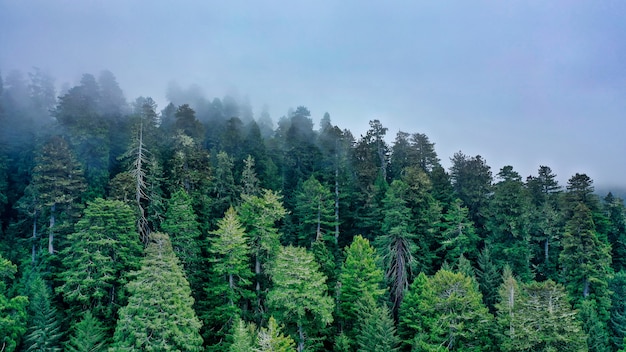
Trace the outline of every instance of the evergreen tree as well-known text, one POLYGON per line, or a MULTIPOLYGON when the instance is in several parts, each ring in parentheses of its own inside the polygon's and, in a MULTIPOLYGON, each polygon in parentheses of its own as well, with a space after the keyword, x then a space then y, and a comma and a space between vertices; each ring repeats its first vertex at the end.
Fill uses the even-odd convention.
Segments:
POLYGON ((218 343, 223 335, 230 329, 236 318, 242 315, 241 307, 244 299, 250 298, 249 286, 252 275, 249 266, 249 246, 246 239, 244 230, 232 206, 218 222, 218 229, 211 233, 215 236, 210 239, 209 251, 212 256, 210 260, 212 264, 210 268, 211 274, 211 282, 206 288, 207 294, 211 303, 211 307, 205 320, 208 329, 212 333, 207 343, 218 343))
POLYGON ((528 281, 533 277, 530 268, 530 253, 529 218, 528 214, 530 205, 525 195, 520 175, 510 166, 504 166, 498 174, 500 181, 493 186, 494 193, 491 199, 488 211, 489 216, 486 222, 487 235, 486 242, 491 248, 492 260, 500 270, 507 263, 522 281, 528 281))
POLYGON ((483 233, 484 226, 487 215, 488 198, 491 191, 492 174, 489 167, 481 156, 469 157, 458 151, 451 159, 452 165, 450 169, 450 175, 453 187, 457 197, 461 199, 463 203, 469 210, 469 214, 477 229, 479 234, 483 233))
POLYGON ((453 264, 463 256, 476 260, 478 256, 478 237, 476 234, 473 223, 469 219, 468 209, 463 206, 460 199, 456 199, 450 206, 446 214, 442 214, 441 231, 440 251, 443 260, 453 264))
POLYGON ((252 350, 255 352, 291 352, 295 351, 295 341, 289 336, 285 336, 281 331, 281 329, 272 315, 269 319, 267 328, 261 328, 257 336, 256 343, 258 347, 252 350))
POLYGON ((609 193, 604 199, 604 211, 607 215, 609 225, 608 240, 611 246, 611 257, 613 258, 612 265, 615 271, 619 271, 626 268, 626 208, 622 199, 614 197, 612 193, 609 193))
POLYGON ((120 310, 114 336, 113 350, 142 351, 164 351, 169 350, 202 351, 202 339, 199 333, 201 323, 196 317, 192 308, 193 300, 189 286, 167 235, 155 232, 150 235, 150 240, 140 270, 134 273, 134 279, 127 284, 127 290, 129 294, 128 304, 120 310))
POLYGON ((107 325, 111 323, 119 304, 120 296, 129 271, 138 268, 142 249, 140 241, 136 232, 133 211, 125 204, 119 201, 111 201, 98 198, 89 203, 82 218, 75 226, 76 232, 68 236, 69 246, 62 251, 64 270, 58 275, 62 285, 57 288, 57 292, 63 295, 64 300, 69 306, 69 311, 75 317, 85 310, 92 310, 96 317, 103 320, 107 325))
POLYGON ((384 273, 379 267, 380 263, 380 259, 375 250, 370 244, 368 240, 357 234, 350 246, 346 248, 344 252, 345 260, 342 265, 341 272, 339 277, 338 296, 338 302, 339 308, 338 315, 343 326, 343 330, 349 337, 354 338, 356 331, 354 331, 354 325, 359 315, 357 302, 371 296, 375 303, 379 303, 385 291, 383 287, 384 281, 384 273))
POLYGON ((380 305, 370 296, 366 296, 357 303, 358 319, 358 333, 356 336, 356 342, 359 347, 358 352, 390 352, 399 350, 400 339, 396 334, 396 330, 390 309, 384 304, 380 305))
POLYGON ((440 161, 434 148, 434 143, 430 142, 429 138, 425 134, 419 133, 415 133, 411 135, 411 146, 414 151, 418 166, 424 171, 429 174, 436 168, 441 168, 440 161))
POLYGON ((105 351, 106 337, 106 329, 99 320, 92 315, 90 311, 86 311, 83 316, 82 320, 73 326, 73 332, 65 346, 65 351, 74 352, 98 352, 105 351))
POLYGON ((615 274, 609 283, 609 289, 611 292, 611 303, 609 327, 610 327, 610 341, 614 351, 624 347, 624 339, 626 336, 626 272, 622 270, 615 274))
POLYGON ((244 169, 242 173, 241 179, 242 195, 259 196, 261 192, 259 184, 260 182, 255 171, 255 162, 254 158, 249 154, 244 161, 244 169))
POLYGON ((255 335, 255 327, 253 324, 249 324, 242 320, 243 319, 238 318, 233 324, 232 335, 231 333, 232 342, 229 347, 229 352, 247 352, 252 351, 254 345, 255 335))
POLYGON ((301 246, 309 247, 313 241, 323 238, 334 231, 335 222, 334 209, 334 200, 329 189, 323 185, 313 176, 312 176, 302 184, 295 196, 295 205, 294 214, 297 220, 297 244, 301 246))
POLYGON ((28 331, 24 339, 22 346, 25 351, 61 351, 60 342, 62 338, 62 333, 56 308, 52 304, 51 291, 44 280, 37 274, 35 273, 28 284, 29 298, 30 304, 28 308, 29 318, 28 327, 28 331))
POLYGON ((390 290, 392 302, 392 313, 396 316, 404 295, 405 290, 407 289, 412 275, 412 268, 414 264, 414 254, 417 252, 414 240, 415 239, 414 228, 411 226, 412 222, 410 210, 407 206, 404 198, 407 191, 407 186, 403 181, 394 180, 386 194, 383 201, 385 218, 382 224, 382 229, 383 235, 376 239, 375 244, 383 258, 385 270, 385 274, 390 290))
POLYGON ((260 323, 260 313, 265 310, 263 305, 267 288, 269 284, 267 276, 264 272, 266 266, 277 252, 280 246, 280 235, 277 228, 277 223, 285 216, 286 211, 282 203, 281 197, 276 192, 264 189, 262 197, 245 195, 242 196, 242 203, 239 210, 240 218, 250 245, 250 254, 254 264, 255 283, 254 284, 256 296, 255 313, 260 323))
POLYGON ((169 235, 171 240, 174 251, 182 264, 193 291, 200 290, 200 275, 202 259, 200 249, 200 232, 197 217, 193 210, 192 198, 182 188, 176 192, 172 194, 170 198, 167 202, 167 208, 164 221, 161 225, 161 230, 169 235))
POLYGON ((45 208, 49 218, 48 252, 51 254, 55 253, 55 231, 64 234, 71 232, 71 226, 78 215, 80 204, 79 200, 85 190, 85 186, 80 166, 75 160, 65 140, 57 136, 50 139, 43 147, 40 155, 37 159, 33 174, 33 184, 37 197, 45 208))
POLYGON ((315 340, 316 332, 333 321, 332 313, 334 308, 333 299, 327 295, 326 277, 319 270, 319 266, 315 261, 313 255, 303 248, 288 246, 280 249, 270 268, 270 274, 273 285, 268 294, 267 301, 270 313, 278 317, 278 320, 296 328, 295 332, 298 337, 298 352, 304 351, 305 343, 315 340))
POLYGON ((485 247, 478 256, 478 264, 477 277, 480 289, 483 295, 483 299, 488 308, 493 311, 495 304, 497 300, 498 288, 500 286, 501 280, 500 274, 496 266, 491 259, 491 251, 489 247, 485 247))
POLYGON ((22 336, 26 331, 27 315, 28 297, 19 295, 12 297, 8 296, 6 283, 12 281, 17 270, 16 266, 0 255, 0 347, 0 351, 4 351, 11 352, 15 350, 22 336))

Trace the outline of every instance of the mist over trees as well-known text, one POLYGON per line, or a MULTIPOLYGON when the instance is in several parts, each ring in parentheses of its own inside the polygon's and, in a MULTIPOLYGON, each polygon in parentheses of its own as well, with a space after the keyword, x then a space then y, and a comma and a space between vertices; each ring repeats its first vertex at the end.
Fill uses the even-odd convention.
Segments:
POLYGON ((128 101, 112 73, 85 74, 77 85, 57 93, 53 77, 35 68, 27 76, 14 70, 0 77, 0 351, 65 350, 75 351, 164 350, 200 351, 623 351, 626 334, 626 207, 615 193, 597 194, 590 176, 577 172, 562 186, 551 167, 539 164, 537 174, 523 178, 511 165, 493 171, 484 158, 459 152, 452 155, 446 171, 432 141, 420 131, 399 131, 393 137, 379 120, 371 120, 367 132, 357 137, 344 127, 335 125, 327 112, 316 126, 309 110, 302 105, 273 121, 265 107, 258 117, 247 99, 205 98, 197 87, 168 86, 169 104, 160 108, 149 96, 128 101))

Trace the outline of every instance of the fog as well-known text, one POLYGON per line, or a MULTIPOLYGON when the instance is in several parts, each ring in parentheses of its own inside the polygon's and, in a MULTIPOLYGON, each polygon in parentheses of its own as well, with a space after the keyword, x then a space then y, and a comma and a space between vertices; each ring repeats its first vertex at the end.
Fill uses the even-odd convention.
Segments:
POLYGON ((316 123, 328 111, 334 123, 358 136, 367 130, 369 120, 378 118, 389 131, 390 143, 398 130, 428 134, 445 166, 455 151, 484 157, 495 173, 508 163, 524 176, 535 174, 539 165, 550 165, 562 182, 576 172, 587 173, 597 185, 626 187, 625 177, 626 47, 625 1, 446 1, 308 1, 304 2, 192 1, 162 2, 139 0, 130 1, 0 0, 0 72, 3 78, 14 68, 28 73, 36 66, 54 76, 59 89, 77 84, 82 74, 113 71, 129 102, 140 96, 151 96, 163 109, 168 102, 195 95, 211 99, 229 95, 240 101, 248 101, 255 116, 259 116, 264 106, 275 121, 300 104, 309 108, 316 123))

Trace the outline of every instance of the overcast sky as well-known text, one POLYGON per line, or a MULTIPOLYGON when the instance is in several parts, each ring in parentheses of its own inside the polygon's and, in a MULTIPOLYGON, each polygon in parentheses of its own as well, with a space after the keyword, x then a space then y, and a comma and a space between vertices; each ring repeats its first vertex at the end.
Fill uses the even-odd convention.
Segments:
POLYGON ((371 119, 379 119, 389 130, 390 142, 398 131, 427 133, 446 166, 455 151, 484 156, 495 175, 502 166, 510 164, 524 177, 535 173, 540 164, 550 166, 563 182, 576 172, 587 173, 597 184, 626 186, 626 5, 624 0, 504 1, 369 1, 357 0, 271 1, 23 0, 0 0, 0 71, 4 75, 13 68, 28 72, 34 65, 48 71, 61 83, 77 84, 82 73, 98 74, 103 68, 114 72, 129 101, 139 96, 151 96, 164 108, 167 83, 174 81, 184 87, 197 83, 209 99, 230 94, 248 96, 257 114, 266 103, 274 120, 301 104, 309 108, 316 123, 328 111, 334 124, 350 129, 356 137, 365 132, 371 119))

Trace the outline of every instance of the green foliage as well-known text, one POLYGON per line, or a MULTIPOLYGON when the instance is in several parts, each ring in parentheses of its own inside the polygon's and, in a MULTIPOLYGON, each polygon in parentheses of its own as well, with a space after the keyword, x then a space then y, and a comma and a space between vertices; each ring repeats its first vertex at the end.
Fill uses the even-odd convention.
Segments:
POLYGON ((256 352, 291 352, 295 351, 295 341, 289 336, 285 336, 282 332, 276 320, 271 316, 269 319, 267 328, 261 328, 257 336, 256 342, 257 348, 252 350, 256 352))
POLYGON ((491 259, 491 251, 489 247, 485 247, 480 253, 478 259, 478 269, 476 274, 480 289, 483 295, 483 299, 488 308, 492 311, 497 299, 499 285, 500 287, 501 279, 500 274, 496 266, 491 259))
POLYGON ((462 256, 468 257, 474 259, 478 258, 478 237, 476 234, 473 223, 469 219, 468 209, 463 206, 460 199, 457 199, 451 203, 447 213, 443 214, 443 220, 441 223, 441 247, 439 250, 442 254, 443 260, 454 264, 462 256))
POLYGON ((62 283, 55 291, 63 295, 64 300, 70 307, 69 311, 75 317, 87 309, 92 310, 96 317, 104 320, 107 324, 111 324, 119 303, 119 297, 126 279, 127 272, 138 268, 142 250, 141 244, 134 223, 134 213, 129 206, 119 201, 111 201, 98 198, 88 204, 83 216, 75 226, 76 232, 68 236, 69 246, 62 251, 62 256, 64 271, 60 273, 59 278, 62 283))
POLYGON ((185 271, 186 275, 194 289, 198 289, 200 284, 198 276, 201 267, 200 238, 200 232, 197 217, 193 210, 192 198, 182 188, 176 192, 172 194, 170 198, 167 202, 167 209, 165 213, 165 218, 161 225, 161 230, 169 235, 171 240, 173 249, 182 264, 185 271))
POLYGON ((28 284, 28 288, 30 304, 28 308, 29 315, 28 330, 22 345, 25 351, 61 351, 61 341, 63 333, 61 330, 56 308, 52 305, 51 291, 44 280, 36 273, 28 284))
POLYGON ((11 352, 15 350, 21 338, 26 331, 27 315, 28 297, 19 295, 12 297, 8 296, 6 291, 6 281, 10 282, 14 279, 14 275, 17 271, 17 267, 9 261, 0 255, 0 346, 0 350, 11 352))
POLYGON ((626 336, 626 271, 621 270, 613 276, 609 283, 609 288, 611 292, 611 298, 610 319, 609 323, 611 344, 615 351, 624 347, 623 343, 626 336))
POLYGON ((385 271, 385 275, 389 286, 392 302, 392 312, 396 315, 402 301, 404 293, 408 287, 412 274, 412 267, 414 264, 414 255, 417 251, 416 246, 414 241, 415 237, 410 210, 407 206, 404 198, 408 187, 404 182, 396 180, 392 182, 383 200, 385 217, 381 227, 383 234, 376 239, 375 244, 383 259, 385 271))
POLYGON ((377 303, 371 296, 366 296, 357 303, 358 321, 358 332, 356 336, 356 342, 359 347, 358 352, 376 352, 399 351, 400 340, 396 333, 396 329, 394 325, 394 321, 391 316, 391 312, 385 304, 381 305, 377 303))
POLYGON ((106 329, 100 321, 92 315, 90 311, 84 313, 82 320, 73 326, 73 332, 68 341, 65 347, 65 351, 72 352, 100 352, 106 350, 106 329))
POLYGON ((251 294, 249 290, 250 280, 252 276, 249 266, 249 246, 246 239, 244 230, 232 206, 218 222, 218 229, 211 233, 215 236, 210 238, 209 252, 212 256, 210 262, 211 281, 206 290, 211 305, 206 317, 202 317, 211 333, 207 343, 217 343, 238 317, 242 314, 241 307, 244 299, 250 298, 251 294))
POLYGON ((273 285, 268 294, 267 301, 269 312, 278 318, 278 320, 293 327, 295 325, 298 331, 299 350, 302 350, 305 343, 305 328, 307 338, 311 340, 319 329, 324 327, 333 321, 332 313, 334 308, 333 299, 327 295, 326 277, 319 270, 319 265, 315 261, 313 255, 300 247, 287 246, 280 249, 275 259, 270 266, 269 272, 273 285))
POLYGON ((199 333, 201 325, 192 308, 193 300, 189 284, 177 259, 167 235, 155 232, 151 234, 145 257, 142 261, 141 269, 134 273, 134 279, 128 283, 126 287, 129 294, 128 304, 119 310, 119 318, 116 326, 112 350, 137 351, 164 351, 169 350, 202 351, 202 339, 199 333))
POLYGON ((229 352, 247 352, 252 351, 256 333, 254 324, 248 324, 244 321, 239 318, 233 323, 231 338, 232 342, 229 347, 229 352))
POLYGON ((299 186, 296 194, 294 214, 296 219, 297 245, 309 247, 313 241, 320 239, 334 231, 335 224, 334 207, 334 199, 329 189, 323 185, 313 176, 312 176, 299 186))
POLYGON ((355 337, 354 325, 359 315, 357 307, 357 302, 370 297, 376 302, 380 301, 385 292, 384 286, 384 274, 379 266, 381 260, 375 250, 370 244, 368 240, 357 234, 350 246, 345 248, 344 253, 345 259, 342 265, 339 279, 338 292, 338 302, 339 308, 338 315, 346 333, 351 337, 355 337))
POLYGON ((492 344, 490 333, 493 318, 482 302, 482 297, 471 278, 459 273, 454 273, 444 270, 440 270, 431 278, 420 275, 411 287, 400 314, 401 334, 405 343, 410 343, 420 350, 436 350, 441 347, 449 350, 470 351, 477 351, 488 350, 492 344))

